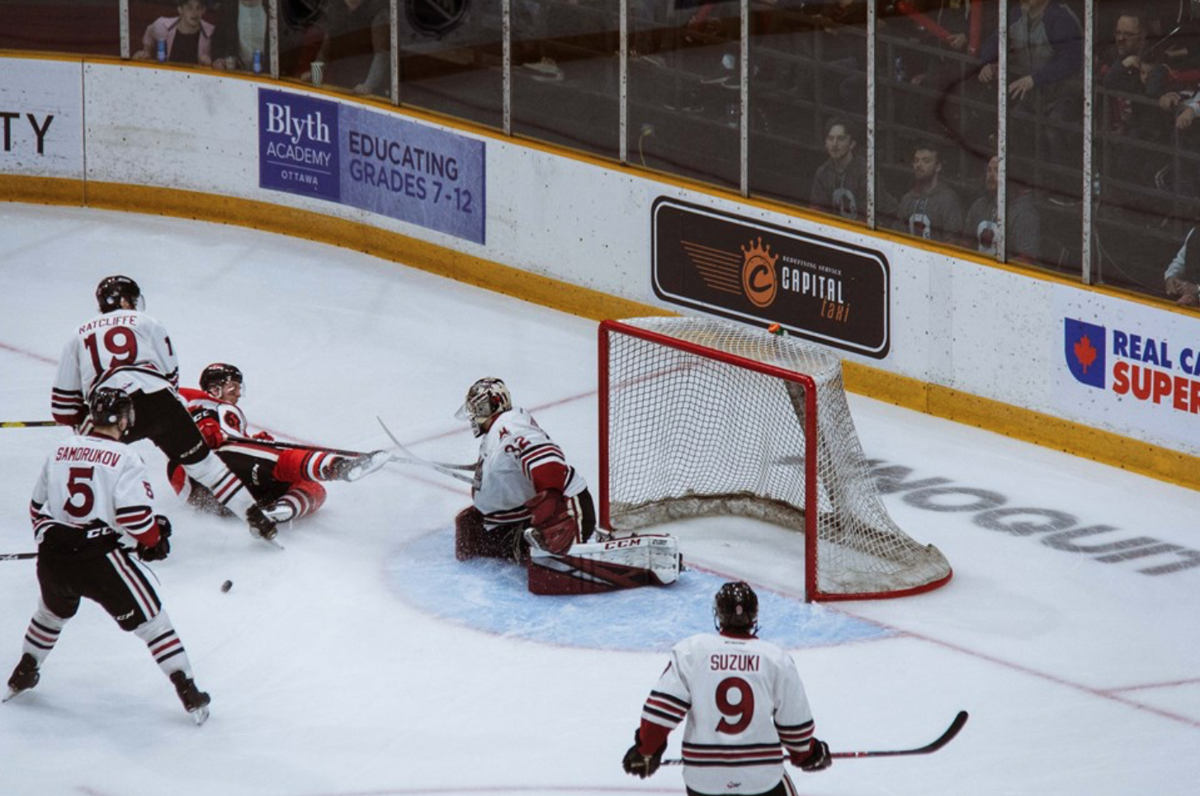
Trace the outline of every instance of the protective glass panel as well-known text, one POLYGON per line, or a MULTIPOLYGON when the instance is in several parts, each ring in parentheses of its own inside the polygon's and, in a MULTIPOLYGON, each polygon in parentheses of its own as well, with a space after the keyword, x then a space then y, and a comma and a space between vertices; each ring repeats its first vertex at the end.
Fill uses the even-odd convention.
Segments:
POLYGON ((452 0, 404 0, 405 15, 399 24, 401 103, 464 119, 495 128, 503 127, 503 25, 501 2, 469 3, 452 0))
POLYGON ((1096 64, 1093 105, 1095 114, 1093 153, 1096 190, 1093 195, 1092 273, 1096 281, 1193 305, 1200 276, 1195 265, 1188 266, 1185 247, 1179 265, 1167 275, 1200 209, 1196 201, 1200 143, 1200 125, 1193 124, 1199 106, 1195 86, 1200 79, 1200 31, 1191 17, 1191 3, 1126 4, 1107 0, 1097 3, 1094 21, 1096 64))
POLYGON ((740 185, 740 4, 735 0, 708 2, 693 0, 630 0, 631 54, 628 83, 628 110, 629 160, 636 165, 735 188, 740 185))
POLYGON ((120 54, 119 0, 0 0, 0 49, 64 52, 115 56, 120 54))
POLYGON ((512 125, 515 133, 613 158, 619 153, 619 4, 611 0, 513 0, 513 44, 512 125))

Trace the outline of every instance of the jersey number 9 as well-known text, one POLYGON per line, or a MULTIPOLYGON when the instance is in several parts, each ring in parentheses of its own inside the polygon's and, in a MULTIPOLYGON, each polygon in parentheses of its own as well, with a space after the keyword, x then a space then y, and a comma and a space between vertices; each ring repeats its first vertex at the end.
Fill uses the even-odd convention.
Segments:
POLYGON ((755 704, 753 691, 749 683, 738 677, 730 677, 721 681, 716 688, 716 705, 723 717, 716 727, 716 732, 733 735, 739 734, 749 726, 753 719, 755 704), (731 692, 738 692, 737 702, 730 700, 731 692))

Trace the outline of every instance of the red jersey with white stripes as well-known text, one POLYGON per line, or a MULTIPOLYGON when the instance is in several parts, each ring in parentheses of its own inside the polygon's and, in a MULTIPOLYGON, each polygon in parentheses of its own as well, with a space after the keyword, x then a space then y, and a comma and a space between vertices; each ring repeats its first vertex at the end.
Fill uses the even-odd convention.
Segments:
MULTIPOLYGON (((189 411, 203 433, 207 424, 215 424, 223 435, 246 438, 250 437, 248 422, 244 412, 234 403, 214 397, 208 393, 198 389, 184 387, 179 389, 180 396, 184 400, 189 411)), ((206 440, 210 438, 210 434, 205 434, 206 440)))
POLYGON ((522 408, 514 408, 497 416, 481 442, 477 484, 473 490, 473 504, 484 516, 485 528, 529 519, 531 512, 523 505, 541 491, 548 488, 560 489, 568 499, 586 490, 586 481, 566 462, 561 450, 539 426, 530 414, 522 408))
POLYGON ((153 317, 135 310, 117 310, 100 315, 80 325, 64 346, 52 390, 52 413, 55 420, 65 425, 77 426, 85 417, 88 398, 99 385, 131 392, 140 391, 149 393, 178 387, 178 362, 165 328, 153 317))
POLYGON ((153 508, 153 496, 144 461, 138 453, 123 443, 98 435, 74 435, 58 444, 48 456, 34 489, 30 507, 36 538, 40 545, 47 530, 53 528, 58 532, 79 530, 78 543, 85 544, 91 542, 111 546, 111 533, 123 533, 150 547, 158 542, 159 534, 153 508))
POLYGON ((755 794, 769 791, 783 779, 785 754, 797 761, 808 755, 814 724, 806 694, 791 656, 774 644, 750 636, 702 634, 681 641, 672 650, 670 662, 643 707, 640 734, 643 752, 653 752, 671 730, 687 719, 682 746, 685 784, 692 790, 710 794, 755 794))

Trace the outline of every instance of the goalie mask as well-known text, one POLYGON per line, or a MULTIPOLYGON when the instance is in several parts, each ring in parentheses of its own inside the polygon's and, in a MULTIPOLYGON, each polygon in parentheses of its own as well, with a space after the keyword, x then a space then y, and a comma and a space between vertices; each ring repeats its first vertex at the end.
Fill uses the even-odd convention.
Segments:
POLYGON ((758 628, 757 620, 758 602, 757 595, 747 583, 740 581, 725 583, 717 592, 714 599, 714 622, 718 631, 742 633, 754 635, 758 628))
POLYGON ((100 311, 104 313, 122 309, 121 300, 126 299, 132 309, 143 311, 145 307, 145 301, 136 282, 128 277, 116 275, 107 277, 100 282, 96 290, 96 296, 100 311))
POLYGON ((128 420, 127 426, 131 427, 134 423, 134 412, 132 399, 124 390, 102 387, 95 390, 89 401, 89 409, 93 425, 104 427, 118 425, 122 417, 128 420))
POLYGON ((502 380, 491 377, 479 379, 469 389, 464 403, 455 414, 456 419, 470 421, 474 435, 479 438, 486 432, 489 422, 495 415, 512 409, 511 395, 502 380))

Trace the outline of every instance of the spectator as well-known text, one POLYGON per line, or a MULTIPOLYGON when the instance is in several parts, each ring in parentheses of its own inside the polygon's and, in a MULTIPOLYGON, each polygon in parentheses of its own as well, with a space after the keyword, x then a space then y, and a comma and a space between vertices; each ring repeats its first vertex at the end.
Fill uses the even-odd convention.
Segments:
POLYGON ((956 244, 963 225, 963 213, 961 200, 954 190, 940 181, 942 166, 939 149, 933 143, 921 143, 914 149, 912 163, 914 186, 900 200, 899 217, 900 229, 916 237, 956 244))
MULTIPOLYGON (((322 82, 349 88, 357 95, 382 94, 389 92, 390 60, 390 28, 388 0, 329 0, 320 18, 325 37, 315 60, 325 64, 322 82)), ((302 75, 302 80, 312 80, 311 70, 302 75)))
POLYGON ((1176 303, 1181 306, 1193 307, 1200 306, 1200 252, 1200 240, 1196 239, 1196 226, 1193 226, 1186 235, 1184 242, 1164 273, 1166 296, 1176 299, 1176 303))
MULTIPOLYGON (((1036 261, 1039 253, 1040 218, 1027 185, 1010 173, 1008 183, 1006 222, 1006 252, 1013 257, 1036 261)), ((998 253, 996 244, 998 229, 997 208, 999 157, 994 155, 987 164, 985 176, 986 193, 974 201, 968 210, 963 230, 964 239, 975 242, 978 252, 992 257, 998 253)))
MULTIPOLYGON (((864 159, 856 157, 857 138, 850 123, 842 118, 834 118, 827 122, 824 143, 829 159, 816 170, 809 195, 812 208, 837 214, 844 218, 861 221, 865 220, 868 183, 868 178, 864 159)), ((893 218, 897 210, 896 200, 877 182, 876 191, 876 209, 878 217, 893 218)))
POLYGON ((236 70, 262 72, 269 71, 270 56, 269 17, 267 5, 263 0, 226 0, 218 7, 216 28, 212 44, 213 67, 219 70, 236 70))
POLYGON ((177 4, 178 17, 160 17, 148 26, 143 37, 142 48, 133 57, 146 60, 158 58, 171 63, 197 64, 207 66, 212 64, 211 46, 214 26, 203 19, 207 6, 206 0, 182 0, 177 4))

